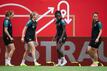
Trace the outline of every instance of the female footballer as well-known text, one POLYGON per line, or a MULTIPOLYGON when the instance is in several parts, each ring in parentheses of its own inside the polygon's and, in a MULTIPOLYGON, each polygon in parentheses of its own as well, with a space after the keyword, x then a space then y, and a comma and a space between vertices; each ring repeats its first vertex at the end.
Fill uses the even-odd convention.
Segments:
POLYGON ((95 11, 93 14, 92 28, 92 30, 91 34, 92 32, 91 36, 91 40, 88 47, 87 51, 90 56, 92 57, 93 61, 92 65, 90 66, 98 66, 98 62, 99 64, 98 59, 98 55, 97 51, 100 44, 101 44, 101 40, 102 28, 102 24, 99 20, 97 11, 96 13, 95 11))
POLYGON ((56 23, 56 28, 57 32, 56 30, 56 36, 55 34, 54 40, 56 40, 57 46, 56 45, 57 49, 58 59, 58 64, 55 65, 57 66, 64 66, 67 62, 67 61, 64 56, 63 51, 61 49, 62 46, 65 42, 67 37, 65 27, 66 27, 66 23, 65 22, 62 18, 61 12, 60 11, 56 11, 55 13, 56 23))
POLYGON ((35 46, 38 46, 34 44, 35 38, 35 31, 37 26, 37 22, 36 19, 38 18, 38 14, 34 12, 33 11, 30 15, 30 19, 27 23, 22 32, 22 36, 21 41, 25 43, 25 50, 21 64, 22 65, 26 65, 25 62, 25 58, 30 51, 31 51, 32 56, 34 60, 34 65, 38 65, 36 66, 41 65, 37 62, 36 58, 35 53, 36 48, 35 50, 35 46))
POLYGON ((11 19, 13 18, 14 14, 15 13, 11 11, 7 11, 5 15, 5 18, 3 24, 3 38, 6 50, 5 53, 5 65, 12 66, 13 66, 11 63, 11 59, 13 54, 15 50, 15 48, 13 40, 14 40, 13 37, 12 32, 13 32, 12 28, 12 24, 11 19))

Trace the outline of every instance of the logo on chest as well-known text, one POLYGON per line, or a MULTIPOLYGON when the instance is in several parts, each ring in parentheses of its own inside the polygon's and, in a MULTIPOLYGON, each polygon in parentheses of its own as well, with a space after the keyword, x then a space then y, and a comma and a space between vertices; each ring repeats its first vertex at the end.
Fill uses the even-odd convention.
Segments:
POLYGON ((32 24, 32 25, 33 30, 36 26, 35 24, 32 24))
POLYGON ((13 24, 10 24, 10 28, 12 25, 13 24))

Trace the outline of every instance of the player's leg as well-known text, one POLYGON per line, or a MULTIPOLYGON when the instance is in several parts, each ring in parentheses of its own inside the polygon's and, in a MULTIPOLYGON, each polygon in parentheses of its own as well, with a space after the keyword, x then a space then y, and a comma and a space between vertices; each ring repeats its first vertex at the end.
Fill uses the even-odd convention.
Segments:
MULTIPOLYGON (((62 50, 60 49, 61 55, 62 53, 61 58, 61 62, 62 60, 61 66, 64 66, 67 62, 67 60, 66 60, 62 50)), ((63 42, 58 46, 61 48, 62 47, 64 43, 63 42)))
POLYGON ((61 58, 62 56, 63 58, 63 52, 62 54, 61 47, 60 48, 61 44, 57 44, 56 48, 57 47, 58 60, 58 64, 55 66, 60 66, 62 61, 61 58))
POLYGON ((98 41, 93 49, 94 51, 94 61, 97 65, 97 67, 99 62, 98 59, 98 49, 101 43, 101 40, 99 40, 99 43, 98 41))
POLYGON ((60 60, 62 56, 63 58, 63 53, 61 49, 61 48, 63 44, 61 43, 62 44, 57 44, 57 49, 58 57, 60 60))
POLYGON ((88 46, 87 53, 91 56, 92 60, 94 57, 93 52, 94 54, 92 47, 90 46, 88 46))
POLYGON ((5 53, 5 65, 9 64, 8 63, 9 51, 9 46, 8 48, 9 41, 5 38, 3 38, 5 46, 5 50, 6 48, 5 53))
POLYGON ((93 60, 93 62, 91 66, 98 66, 98 62, 99 64, 98 59, 97 49, 92 47, 88 46, 88 53, 91 57, 93 60))
POLYGON ((25 62, 25 58, 28 54, 30 51, 27 43, 26 42, 24 46, 25 50, 22 61, 20 65, 22 66, 26 66, 25 62))
POLYGON ((9 48, 6 46, 5 45, 6 50, 5 51, 5 65, 7 65, 8 61, 9 52, 9 48))
POLYGON ((9 66, 13 66, 11 63, 11 59, 15 50, 15 48, 14 43, 11 43, 7 46, 11 49, 10 50, 8 58, 8 64, 9 66))
POLYGON ((94 61, 97 62, 98 62, 98 56, 97 49, 95 49, 94 57, 94 61))
POLYGON ((58 62, 57 66, 64 66, 67 62, 67 60, 66 60, 62 50, 61 51, 61 47, 62 47, 64 43, 62 42, 60 43, 58 43, 57 46, 58 60, 58 62))
POLYGON ((56 66, 60 66, 62 61, 61 58, 62 52, 61 54, 61 50, 60 52, 61 48, 59 48, 60 43, 59 45, 58 41, 59 43, 59 38, 57 36, 56 41, 57 45, 56 46, 58 58, 58 64, 57 62, 56 66))
MULTIPOLYGON (((64 53, 63 56, 61 58, 62 61, 61 66, 62 66, 66 65, 67 61, 65 58, 65 57, 64 53)), ((64 36, 62 39, 61 46, 60 46, 61 48, 66 41, 67 37, 68 36, 64 36)))
POLYGON ((31 49, 31 53, 34 60, 34 64, 38 66, 42 64, 40 64, 38 63, 36 59, 35 51, 36 49, 35 50, 35 45, 33 41, 29 41, 31 42, 28 42, 28 44, 31 49))
POLYGON ((91 66, 98 66, 98 62, 99 64, 98 59, 97 49, 93 48, 92 47, 93 51, 93 64, 92 62, 91 66))

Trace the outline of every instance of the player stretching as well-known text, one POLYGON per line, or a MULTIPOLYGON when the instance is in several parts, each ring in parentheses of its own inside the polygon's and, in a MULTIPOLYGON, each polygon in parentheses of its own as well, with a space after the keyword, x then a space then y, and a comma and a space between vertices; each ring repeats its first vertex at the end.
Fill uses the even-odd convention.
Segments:
POLYGON ((58 59, 58 64, 55 65, 58 66, 64 66, 67 62, 67 60, 65 58, 63 53, 61 49, 62 46, 65 42, 67 37, 65 27, 66 27, 66 23, 65 22, 62 18, 61 12, 60 11, 56 11, 55 14, 56 22, 56 26, 57 32, 55 37, 53 38, 56 40, 57 44, 56 48, 57 46, 58 59))
MULTIPOLYGON (((22 65, 26 65, 25 62, 25 58, 30 51, 31 51, 32 56, 34 60, 34 65, 41 65, 37 62, 36 58, 35 53, 36 48, 35 50, 35 46, 38 46, 34 44, 35 38, 35 32, 37 25, 36 18, 37 20, 38 14, 33 12, 33 13, 30 14, 30 19, 27 23, 23 30, 22 35, 21 41, 25 43, 25 50, 21 64, 22 67, 22 65)), ((36 35, 36 37, 37 37, 37 36, 36 35)))
POLYGON ((15 50, 15 48, 13 40, 14 40, 12 34, 12 24, 11 20, 14 15, 15 14, 11 11, 7 11, 5 15, 5 18, 3 24, 3 38, 5 45, 6 50, 5 53, 5 65, 12 66, 13 66, 11 63, 11 59, 13 54, 15 50))
POLYGON ((92 65, 90 66, 98 66, 98 62, 99 64, 98 59, 98 55, 97 51, 100 44, 101 44, 101 40, 102 28, 102 24, 99 20, 98 18, 98 14, 99 13, 95 12, 94 11, 93 16, 92 28, 91 41, 90 42, 87 50, 88 54, 92 57, 93 61, 92 65))

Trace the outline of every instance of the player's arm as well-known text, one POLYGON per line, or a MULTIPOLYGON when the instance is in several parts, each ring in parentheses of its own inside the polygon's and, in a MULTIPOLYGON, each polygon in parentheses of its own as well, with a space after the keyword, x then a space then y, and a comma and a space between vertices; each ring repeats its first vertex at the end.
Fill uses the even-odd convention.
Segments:
POLYGON ((56 34, 53 38, 52 41, 56 40, 57 36, 57 32, 56 34))
POLYGON ((36 40, 36 42, 38 42, 37 38, 37 34, 35 34, 36 40))
POLYGON ((60 39, 62 40, 63 37, 66 31, 65 30, 65 25, 66 27, 65 21, 62 21, 63 26, 63 30, 62 35, 60 39))
POLYGON ((12 36, 9 34, 8 29, 8 21, 7 19, 4 23, 4 31, 8 37, 12 40, 13 40, 12 36))
POLYGON ((60 39, 62 39, 65 33, 65 25, 63 25, 63 31, 62 35, 60 39))
POLYGON ((22 32, 22 36, 21 41, 24 42, 25 33, 27 29, 27 26, 25 26, 22 32))
MULTIPOLYGON (((56 31, 56 33, 54 37, 53 37, 52 41, 55 41, 58 35, 56 31)), ((56 29, 57 29, 57 28, 56 27, 56 29)))
POLYGON ((100 21, 99 23, 99 27, 100 31, 96 40, 96 42, 98 42, 100 37, 101 37, 102 31, 102 25, 100 21))
POLYGON ((35 44, 37 47, 39 45, 37 37, 37 34, 35 34, 36 43, 35 44))

